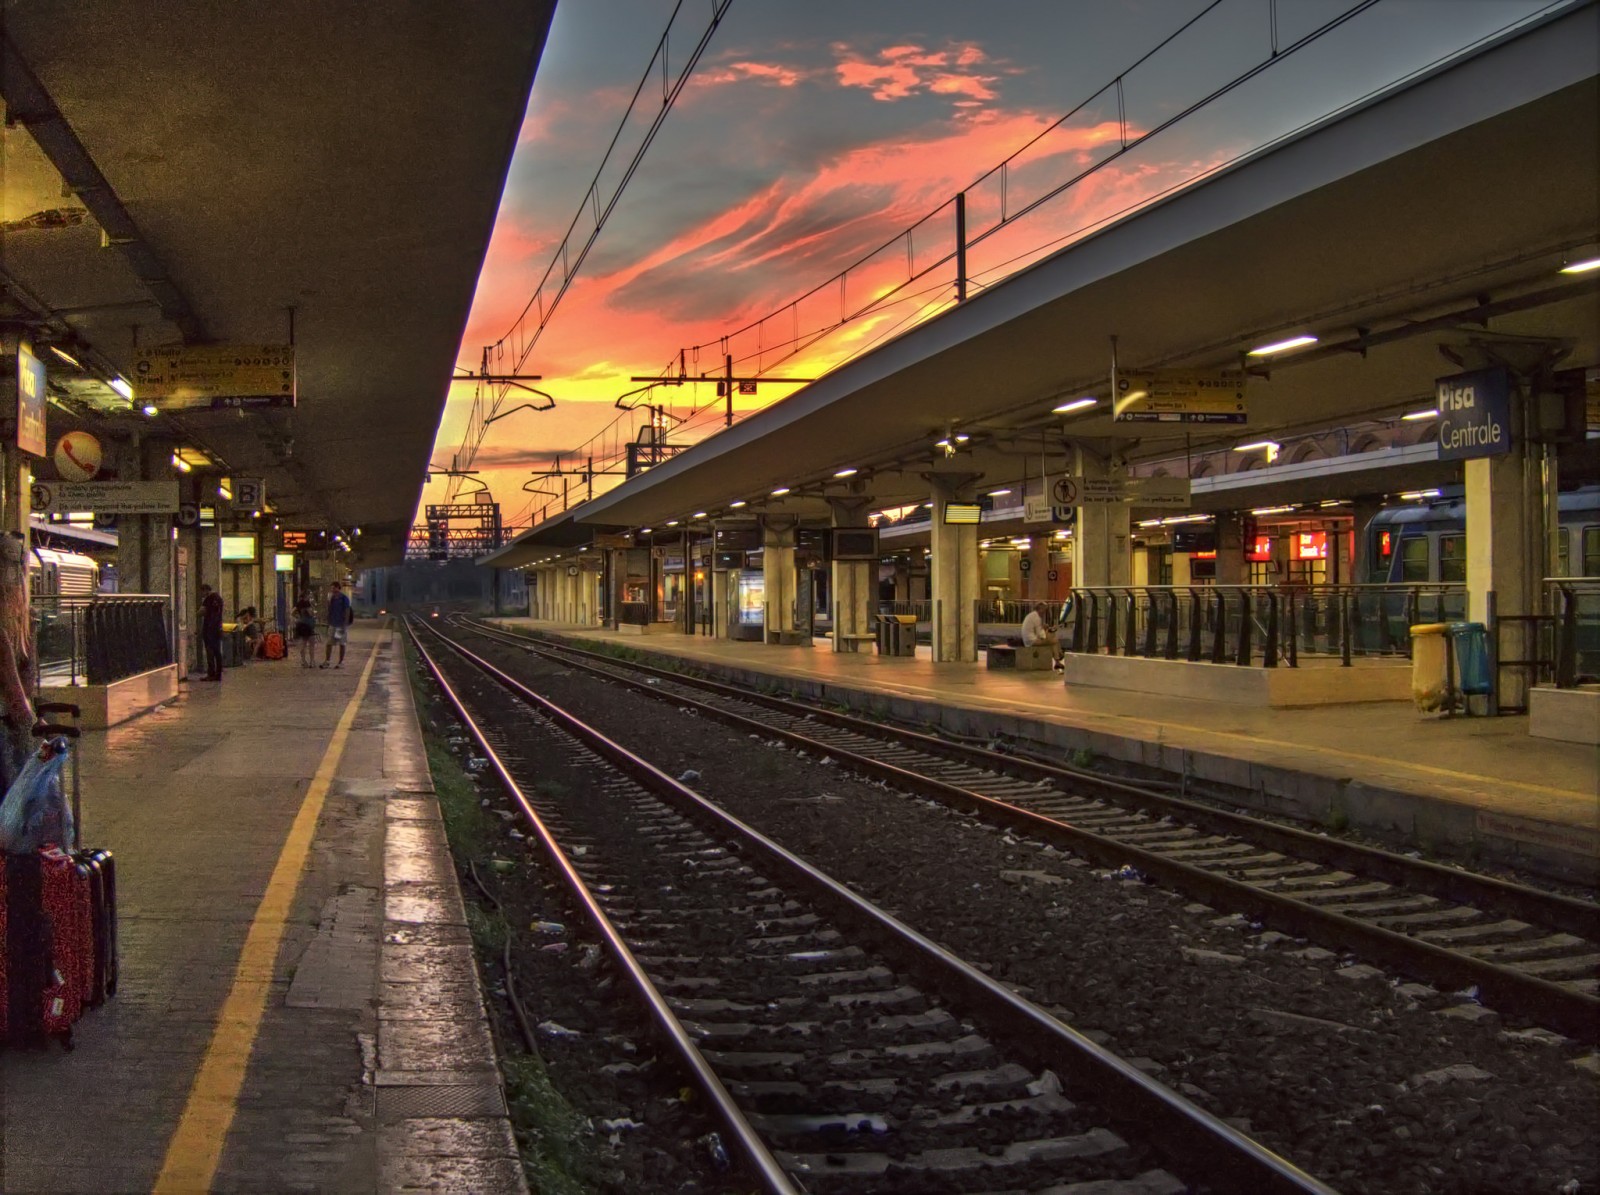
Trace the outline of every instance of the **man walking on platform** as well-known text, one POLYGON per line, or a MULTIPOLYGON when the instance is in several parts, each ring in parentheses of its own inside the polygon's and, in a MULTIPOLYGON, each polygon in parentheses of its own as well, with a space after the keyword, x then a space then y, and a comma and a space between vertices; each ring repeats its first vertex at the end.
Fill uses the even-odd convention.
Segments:
POLYGON ((348 639, 348 629, 354 618, 352 605, 340 582, 332 582, 327 611, 327 621, 329 629, 329 638, 325 651, 325 659, 320 668, 329 668, 334 647, 337 643, 339 656, 338 662, 334 667, 343 667, 348 639))
POLYGON ((207 584, 201 584, 200 629, 203 648, 206 659, 206 676, 202 679, 219 682, 222 678, 222 645, 224 605, 222 597, 207 584))

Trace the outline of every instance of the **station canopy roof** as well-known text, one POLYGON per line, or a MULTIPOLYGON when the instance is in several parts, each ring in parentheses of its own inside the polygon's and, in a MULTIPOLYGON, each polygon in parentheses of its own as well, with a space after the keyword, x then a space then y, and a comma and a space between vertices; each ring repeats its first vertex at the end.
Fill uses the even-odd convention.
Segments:
MULTIPOLYGON (((1106 403, 1112 334, 1124 367, 1237 368, 1245 350, 1307 331, 1322 343, 1270 361, 1270 378, 1250 381, 1247 427, 1190 426, 1192 446, 1212 448, 1432 406, 1434 378, 1460 370, 1440 353, 1441 344, 1469 349, 1473 337, 1507 347, 1520 336, 1560 341, 1571 365, 1594 365, 1600 348, 1600 276, 1560 274, 1564 262, 1598 252, 1600 148, 1597 27, 1590 8, 1503 41, 1328 120, 1096 233, 563 516, 602 529, 632 529, 707 511, 710 518, 781 513, 826 520, 825 496, 870 496, 872 510, 928 501, 932 472, 968 476, 975 489, 1040 474, 1041 454, 1060 472, 1070 441, 1135 462, 1184 454, 1184 427, 1111 422, 1106 403), (1087 413, 1055 415, 1056 404, 1094 393, 1103 401, 1087 413), (953 431, 971 437, 948 458, 935 444, 953 431)), ((537 527, 492 559, 498 565, 522 565, 551 554, 537 527)))
POLYGON ((47 355, 54 397, 92 426, 166 436, 201 449, 234 476, 260 476, 283 527, 362 529, 357 552, 368 564, 399 560, 416 508, 467 316, 555 0, 479 0, 467 17, 450 5, 392 4, 361 13, 315 4, 242 4, 197 0, 101 0, 87 7, 7 3, 3 20, 4 230, 0 235, 0 321, 20 321, 82 365, 80 372, 47 355), (131 375, 134 343, 282 344, 289 340, 292 311, 299 404, 293 411, 190 411, 146 420, 104 383, 131 375))

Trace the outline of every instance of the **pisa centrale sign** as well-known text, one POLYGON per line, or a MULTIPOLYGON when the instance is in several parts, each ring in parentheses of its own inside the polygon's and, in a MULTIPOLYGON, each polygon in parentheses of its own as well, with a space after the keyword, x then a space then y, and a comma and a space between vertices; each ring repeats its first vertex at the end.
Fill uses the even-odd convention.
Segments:
POLYGON ((1467 460, 1503 454, 1511 450, 1513 443, 1509 376, 1504 368, 1492 368, 1436 378, 1436 401, 1439 414, 1438 446, 1440 460, 1467 460))

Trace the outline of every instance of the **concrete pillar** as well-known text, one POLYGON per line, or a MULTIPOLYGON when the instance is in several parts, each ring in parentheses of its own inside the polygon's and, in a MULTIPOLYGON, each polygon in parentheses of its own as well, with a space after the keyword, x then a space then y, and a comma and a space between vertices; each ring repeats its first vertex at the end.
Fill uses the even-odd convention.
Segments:
MULTIPOLYGON (((1074 585, 1086 587, 1125 586, 1131 583, 1131 508, 1125 503, 1084 505, 1080 510, 1073 540, 1074 585)), ((1108 462, 1076 445, 1074 449, 1074 468, 1078 475, 1089 480, 1125 475, 1126 467, 1118 459, 1108 462)))
POLYGON ((765 612, 764 637, 767 644, 782 642, 781 636, 794 630, 793 604, 796 596, 795 561, 795 537, 796 519, 763 519, 763 568, 765 612))
MULTIPOLYGON (((1542 606, 1541 581, 1547 573, 1545 557, 1548 540, 1542 488, 1541 462, 1519 442, 1510 453, 1464 461, 1466 512, 1468 619, 1489 623, 1492 594, 1493 613, 1500 618, 1538 613, 1542 606)), ((1500 670, 1496 698, 1500 708, 1526 707, 1529 673, 1522 668, 1500 670)), ((1531 659, 1537 654, 1530 624, 1509 623, 1499 638, 1502 658, 1531 659)))
POLYGON ((976 600, 982 596, 978 548, 978 527, 974 525, 945 526, 944 515, 946 504, 957 500, 965 481, 943 481, 935 476, 933 480, 933 505, 931 525, 931 573, 933 608, 933 662, 974 662, 977 657, 976 600))
MULTIPOLYGON (((847 637, 873 634, 873 613, 876 608, 878 560, 832 561, 830 593, 834 615, 832 647, 834 652, 871 651, 871 644, 853 641, 847 637)), ((867 526, 867 512, 872 501, 869 497, 858 496, 845 499, 829 499, 832 527, 859 528, 867 526)))
POLYGON ((714 569, 712 575, 713 629, 716 638, 731 639, 734 622, 733 602, 735 597, 737 569, 714 569))
POLYGON ((1215 519, 1216 537, 1215 585, 1236 585, 1245 583, 1246 573, 1244 556, 1243 521, 1238 513, 1229 512, 1218 514, 1215 519))
POLYGON ((1020 594, 1030 601, 1045 601, 1049 599, 1050 535, 1046 533, 1030 535, 1029 544, 1022 555, 1030 564, 1020 594))

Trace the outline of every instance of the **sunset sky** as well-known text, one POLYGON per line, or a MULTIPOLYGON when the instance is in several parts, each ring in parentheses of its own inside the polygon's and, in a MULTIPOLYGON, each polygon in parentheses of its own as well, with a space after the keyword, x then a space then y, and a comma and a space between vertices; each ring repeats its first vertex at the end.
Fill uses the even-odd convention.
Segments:
MULTIPOLYGON (((1100 161, 1107 163, 1066 192, 973 248, 968 271, 982 285, 1028 265, 1092 227, 1549 5, 1545 0, 1386 0, 1119 158, 1123 124, 1134 138, 1270 55, 1268 0, 1149 0, 736 0, 525 367, 558 402, 552 411, 518 413, 494 424, 475 463, 510 521, 550 497, 521 492, 525 483, 560 492, 561 481, 529 481, 557 453, 614 454, 646 418, 614 409, 631 376, 664 372, 685 349, 690 373, 722 369, 721 338, 770 313, 774 318, 730 342, 738 373, 811 377, 935 314, 954 299, 953 268, 943 267, 905 288, 894 302, 785 358, 787 343, 888 291, 953 248, 952 196, 967 189, 969 239, 993 225, 1001 208, 999 176, 972 184, 1084 101, 1095 101, 1040 141, 1007 172, 1004 201, 1011 212, 1100 161), (786 306, 888 241, 885 253, 804 303, 786 306), (1123 80, 1121 119, 1113 80, 1200 13, 1194 25, 1123 80), (897 234, 932 214, 907 242, 897 234)), ((560 0, 545 49, 458 361, 468 370, 511 328, 554 256, 673 10, 672 0, 560 0)), ((1277 43, 1282 48, 1353 5, 1356 0, 1278 0, 1277 43)), ((678 437, 692 440, 722 425, 714 386, 657 390, 676 419, 702 407, 678 437)), ((454 387, 432 459, 446 465, 460 445, 473 387, 454 387)), ((711 0, 685 0, 671 39, 675 70, 703 31, 711 0)), ((781 399, 796 387, 764 384, 740 411, 781 399)), ((662 91, 658 78, 643 105, 649 121, 662 91)), ((425 487, 423 503, 443 501, 443 481, 425 487)))

